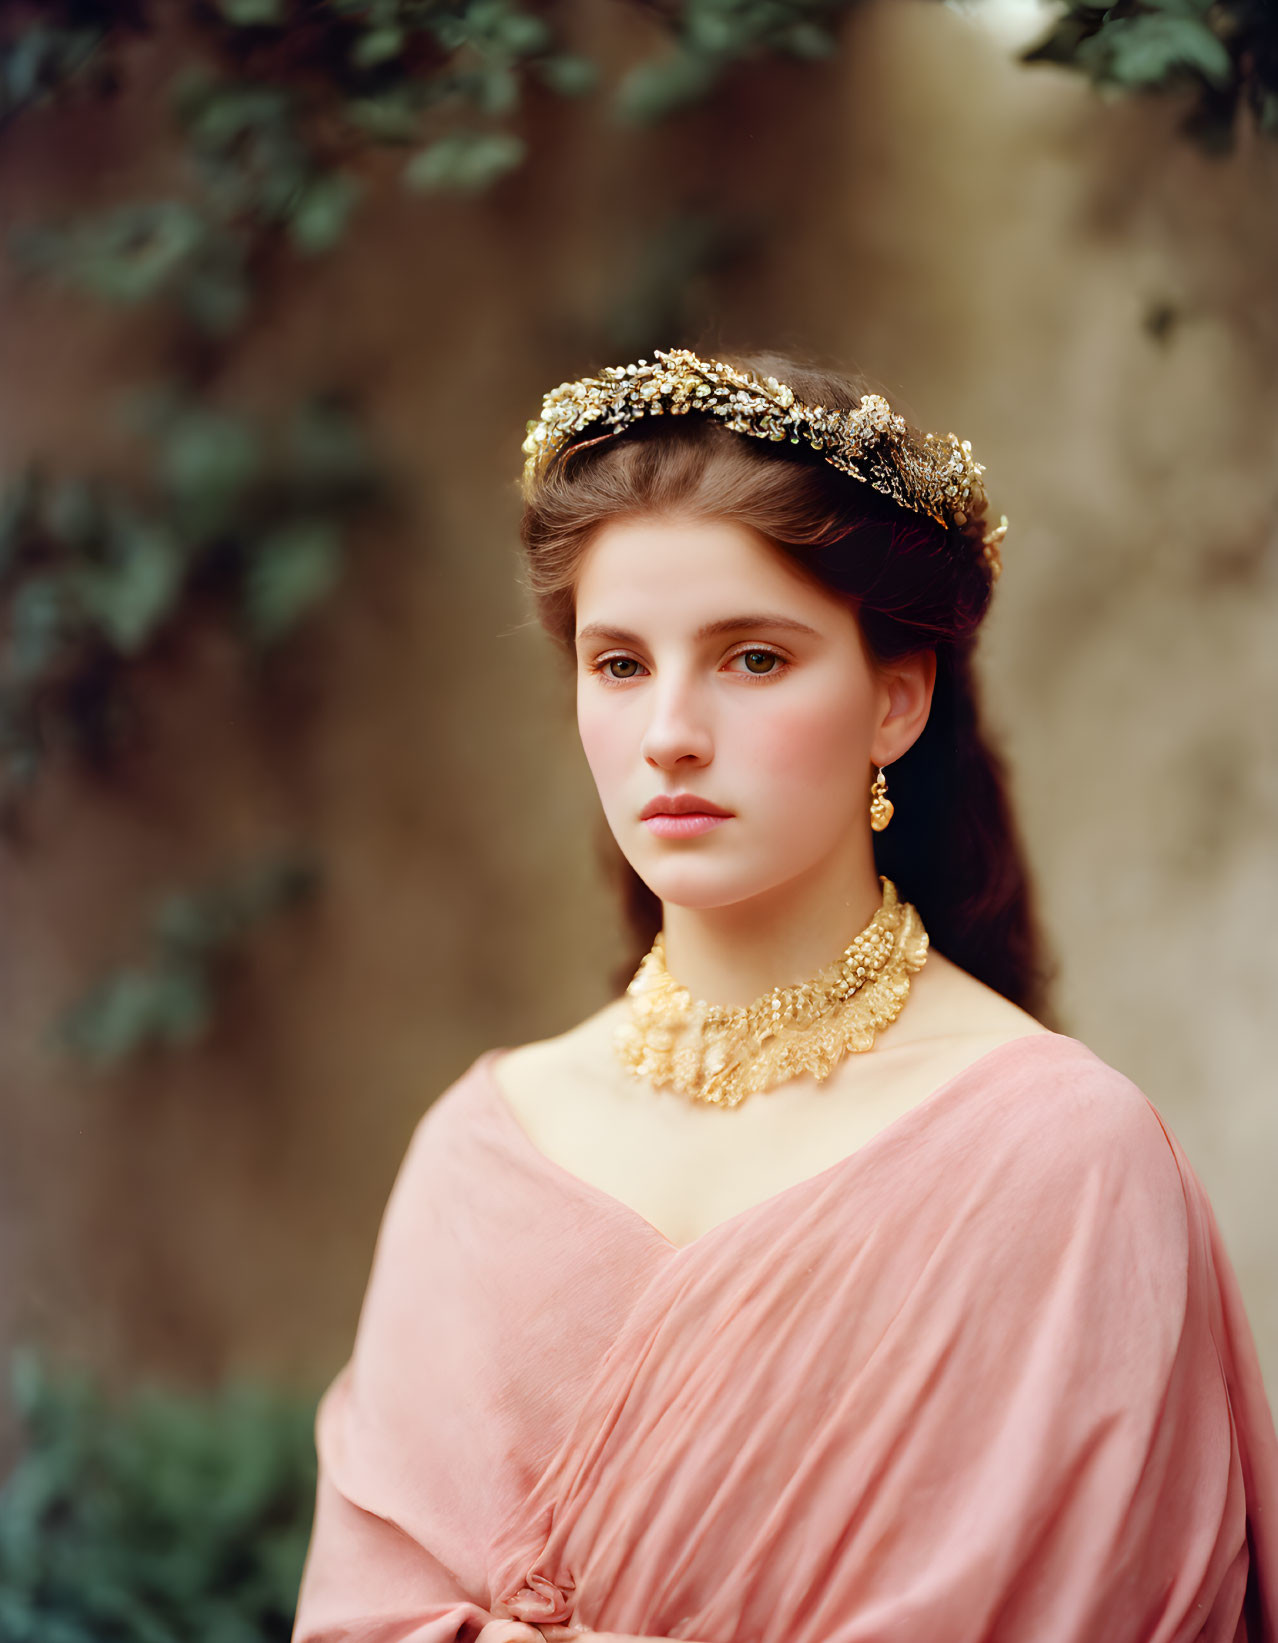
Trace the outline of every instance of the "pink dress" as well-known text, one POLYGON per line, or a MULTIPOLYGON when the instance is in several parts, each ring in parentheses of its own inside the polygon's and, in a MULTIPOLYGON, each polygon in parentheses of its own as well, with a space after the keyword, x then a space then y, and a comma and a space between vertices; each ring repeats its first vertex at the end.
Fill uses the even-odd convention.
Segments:
POLYGON ((1275 1643, 1278 1638, 1278 1441, 1235 1277, 1202 1185, 1146 1095, 1076 1039, 1045 1032, 998 1045, 845 1158, 677 1247, 635 1211, 551 1161, 533 1145, 493 1080, 496 1049, 481 1055, 419 1121, 386 1209, 352 1355, 324 1396, 315 1422, 321 1476, 293 1643, 489 1643, 583 1634, 736 1643, 1275 1643))

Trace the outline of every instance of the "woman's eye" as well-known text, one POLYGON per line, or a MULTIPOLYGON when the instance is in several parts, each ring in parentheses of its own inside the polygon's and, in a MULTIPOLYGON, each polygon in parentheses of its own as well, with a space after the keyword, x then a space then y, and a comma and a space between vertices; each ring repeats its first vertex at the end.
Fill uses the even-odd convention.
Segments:
POLYGON ((636 676, 634 672, 627 672, 615 673, 610 670, 617 667, 636 669, 640 666, 634 658, 619 656, 604 659, 598 665, 599 669, 603 670, 609 678, 620 679, 632 678, 636 676))
POLYGON ((731 660, 744 660, 750 673, 756 676, 765 676, 779 671, 784 660, 779 654, 766 650, 752 649, 737 653, 731 660), (778 664, 773 667, 768 664, 778 664))

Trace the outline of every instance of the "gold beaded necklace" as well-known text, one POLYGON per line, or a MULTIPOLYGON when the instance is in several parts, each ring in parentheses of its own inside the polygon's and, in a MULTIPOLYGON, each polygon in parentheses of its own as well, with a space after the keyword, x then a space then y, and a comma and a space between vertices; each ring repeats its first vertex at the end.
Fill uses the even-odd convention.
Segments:
POLYGON ((747 1006, 727 1007, 696 1000, 665 968, 664 931, 659 932, 627 988, 631 1015, 618 1029, 613 1044, 620 1063, 636 1076, 703 1102, 733 1107, 749 1096, 810 1070, 821 1083, 846 1053, 870 1050, 877 1032, 898 1017, 909 993, 911 977, 925 962, 929 939, 914 905, 899 900, 893 882, 880 874, 884 900, 869 923, 833 962, 805 983, 773 989, 747 1006))

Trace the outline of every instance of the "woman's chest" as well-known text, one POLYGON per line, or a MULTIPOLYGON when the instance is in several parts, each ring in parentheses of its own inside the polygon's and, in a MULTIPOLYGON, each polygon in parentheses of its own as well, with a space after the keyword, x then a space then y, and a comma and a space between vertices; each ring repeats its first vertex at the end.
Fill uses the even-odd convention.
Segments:
POLYGON ((847 1062, 822 1084, 804 1077, 753 1096, 734 1109, 694 1102, 635 1080, 589 1074, 571 1060, 509 1051, 497 1061, 496 1076, 500 1095, 532 1145, 550 1164, 631 1211, 677 1247, 684 1247, 721 1224, 831 1169, 926 1101, 1008 1038, 973 1037, 934 1046, 906 1046, 874 1062, 847 1062))

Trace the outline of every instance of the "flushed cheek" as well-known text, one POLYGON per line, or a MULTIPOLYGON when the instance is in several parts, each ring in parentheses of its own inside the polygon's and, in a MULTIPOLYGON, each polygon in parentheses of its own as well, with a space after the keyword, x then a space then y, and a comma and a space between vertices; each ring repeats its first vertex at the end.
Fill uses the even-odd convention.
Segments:
POLYGON ((604 797, 633 769, 638 752, 624 723, 617 715, 594 714, 587 710, 578 710, 578 728, 582 749, 597 786, 604 797))
POLYGON ((755 722, 739 748, 745 769, 753 771, 781 794, 812 797, 845 792, 858 778, 859 725, 846 715, 782 708, 755 722))

